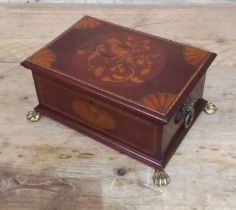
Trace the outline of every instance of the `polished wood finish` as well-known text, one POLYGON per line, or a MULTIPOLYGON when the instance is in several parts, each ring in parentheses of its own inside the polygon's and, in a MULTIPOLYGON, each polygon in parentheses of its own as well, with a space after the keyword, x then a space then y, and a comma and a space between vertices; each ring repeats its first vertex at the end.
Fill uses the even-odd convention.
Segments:
POLYGON ((73 83, 78 87, 85 88, 103 98, 107 98, 138 113, 142 112, 164 122, 168 121, 173 114, 184 101, 186 97, 204 73, 216 56, 216 54, 208 51, 155 36, 120 26, 88 16, 85 16, 67 30, 47 45, 24 61, 23 60, 22 65, 34 71, 60 78, 67 81, 67 83, 73 83))
POLYGON ((32 70, 39 101, 39 105, 36 110, 65 124, 89 135, 111 146, 156 168, 163 168, 170 158, 191 126, 187 129, 183 125, 185 118, 176 122, 176 116, 184 104, 189 103, 195 108, 194 122, 206 103, 202 98, 206 70, 217 54, 200 49, 143 33, 109 23, 86 15, 56 39, 24 61, 22 65, 32 70))
POLYGON ((0 123, 0 192, 0 210, 31 210, 38 209, 49 210, 62 208, 66 209, 101 210, 133 209, 137 210, 184 209, 212 209, 216 210, 231 209, 236 206, 234 185, 236 170, 235 164, 236 114, 236 97, 234 93, 236 88, 236 76, 235 72, 236 60, 235 24, 236 14, 236 5, 208 5, 180 7, 126 6, 111 6, 67 5, 25 4, 21 5, 1 4, 0 9, 1 17, 0 62, 0 123), (166 167, 166 172, 171 176, 171 184, 166 188, 154 188, 152 180, 154 169, 141 162, 120 153, 43 115, 38 123, 29 123, 25 118, 25 114, 33 108, 38 102, 30 72, 19 66, 19 62, 47 43, 85 14, 92 15, 116 23, 181 42, 190 43, 199 47, 212 50, 218 54, 217 58, 207 71, 204 93, 204 97, 217 105, 218 111, 213 115, 201 114, 166 167))

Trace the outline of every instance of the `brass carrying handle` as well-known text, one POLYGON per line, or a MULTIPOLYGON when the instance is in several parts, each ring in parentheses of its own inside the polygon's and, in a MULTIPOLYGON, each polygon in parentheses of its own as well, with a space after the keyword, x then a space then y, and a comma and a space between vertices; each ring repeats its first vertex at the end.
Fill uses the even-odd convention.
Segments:
POLYGON ((194 105, 196 101, 197 100, 191 100, 193 101, 189 101, 185 103, 177 114, 175 119, 175 123, 179 123, 180 121, 184 121, 183 124, 184 124, 184 128, 186 128, 186 129, 190 127, 193 121, 194 117, 195 109, 194 110, 194 105))
POLYGON ((184 125, 185 128, 189 128, 191 125, 194 118, 194 109, 192 106, 193 109, 189 110, 188 111, 188 112, 185 118, 184 125))

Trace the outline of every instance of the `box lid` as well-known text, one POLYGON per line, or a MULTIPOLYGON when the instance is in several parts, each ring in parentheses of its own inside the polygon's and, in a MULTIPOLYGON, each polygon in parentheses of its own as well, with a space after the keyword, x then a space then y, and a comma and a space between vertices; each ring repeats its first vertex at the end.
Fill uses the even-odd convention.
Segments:
POLYGON ((31 70, 60 77, 81 87, 94 92, 99 95, 126 107, 133 111, 140 112, 148 116, 162 121, 167 122, 180 104, 205 72, 217 54, 187 45, 179 43, 110 23, 86 15, 71 27, 47 45, 24 61, 23 60, 22 65, 31 70))

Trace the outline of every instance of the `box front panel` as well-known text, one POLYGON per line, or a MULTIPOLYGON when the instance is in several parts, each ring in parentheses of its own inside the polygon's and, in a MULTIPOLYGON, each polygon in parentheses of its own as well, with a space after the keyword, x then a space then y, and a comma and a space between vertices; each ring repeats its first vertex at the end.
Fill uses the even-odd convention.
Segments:
POLYGON ((131 114, 99 99, 95 96, 81 90, 74 90, 68 86, 62 85, 57 81, 53 81, 38 75, 34 77, 40 104, 41 104, 70 118, 94 130, 114 139, 119 142, 142 153, 156 157, 160 146, 160 129, 152 123, 131 114))

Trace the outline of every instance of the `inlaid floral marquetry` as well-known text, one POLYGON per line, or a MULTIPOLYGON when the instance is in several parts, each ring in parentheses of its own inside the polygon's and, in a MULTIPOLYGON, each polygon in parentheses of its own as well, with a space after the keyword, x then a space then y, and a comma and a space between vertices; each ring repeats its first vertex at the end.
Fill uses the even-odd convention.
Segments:
POLYGON ((186 46, 185 48, 184 46, 183 54, 182 52, 184 58, 186 62, 192 64, 190 65, 196 66, 200 64, 205 58, 207 54, 208 53, 202 50, 197 48, 191 47, 186 46))
POLYGON ((152 94, 148 94, 141 98, 140 103, 146 107, 155 111, 159 111, 160 112, 165 113, 173 102, 176 97, 174 94, 168 93, 154 93, 152 94))
POLYGON ((209 64, 208 60, 214 59, 215 54, 209 52, 201 49, 170 41, 166 39, 136 31, 132 29, 121 27, 93 17, 85 16, 41 50, 28 59, 29 62, 37 65, 37 68, 42 67, 44 71, 50 71, 60 77, 71 79, 76 83, 81 84, 108 96, 114 97, 128 103, 140 105, 158 113, 166 114, 173 107, 172 104, 180 98, 185 89, 187 89, 202 68, 206 68, 209 64))
POLYGON ((123 85, 121 84, 130 85, 135 85, 142 84, 154 75, 157 75, 163 68, 165 64, 165 54, 162 48, 156 44, 155 45, 149 40, 144 38, 136 37, 131 36, 133 35, 115 34, 112 33, 102 38, 97 45, 93 46, 94 50, 88 49, 84 47, 78 47, 75 54, 74 59, 74 67, 81 64, 80 60, 87 60, 87 69, 91 74, 95 81, 99 81, 104 84, 111 85, 123 85), (154 70, 153 65, 155 64, 156 68, 154 70))
POLYGON ((44 67, 50 67, 55 60, 55 55, 50 49, 46 48, 43 49, 39 51, 30 58, 31 62, 38 64, 39 64, 44 67))

